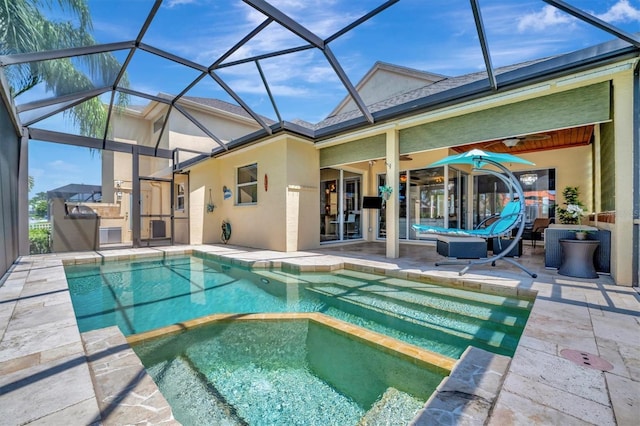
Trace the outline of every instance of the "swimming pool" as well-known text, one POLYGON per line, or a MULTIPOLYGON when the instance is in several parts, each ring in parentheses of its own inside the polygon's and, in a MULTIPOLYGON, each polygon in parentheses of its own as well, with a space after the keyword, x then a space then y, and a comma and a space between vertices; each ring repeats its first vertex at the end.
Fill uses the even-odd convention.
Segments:
POLYGON ((516 347, 533 303, 527 300, 481 293, 348 270, 341 270, 328 273, 290 273, 279 270, 250 270, 210 259, 204 256, 169 257, 153 260, 117 262, 65 266, 67 279, 80 331, 85 331, 117 325, 126 336, 216 313, 305 312, 320 312, 453 358, 458 358, 469 345, 511 356, 516 347))

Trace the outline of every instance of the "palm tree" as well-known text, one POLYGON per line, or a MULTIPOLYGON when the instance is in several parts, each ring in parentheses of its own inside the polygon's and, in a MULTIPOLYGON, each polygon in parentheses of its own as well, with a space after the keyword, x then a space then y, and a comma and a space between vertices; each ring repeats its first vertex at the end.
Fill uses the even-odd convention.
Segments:
MULTIPOLYGON (((0 2, 0 54, 26 53, 92 45, 96 43, 91 34, 92 24, 89 9, 85 0, 11 0, 0 2), (47 19, 41 11, 48 7, 51 11, 56 4, 64 12, 71 15, 72 20, 58 22, 47 19)), ((38 62, 6 67, 5 71, 14 97, 24 93, 39 84, 43 84, 45 90, 59 96, 75 93, 93 88, 97 85, 112 85, 121 66, 111 53, 89 55, 38 62)), ((96 97, 65 111, 65 116, 78 126, 80 134, 86 136, 101 137, 106 123, 106 111, 100 99, 96 97)), ((123 107, 127 102, 126 97, 118 95, 117 103, 123 107)), ((127 85, 126 79, 120 84, 127 85)))

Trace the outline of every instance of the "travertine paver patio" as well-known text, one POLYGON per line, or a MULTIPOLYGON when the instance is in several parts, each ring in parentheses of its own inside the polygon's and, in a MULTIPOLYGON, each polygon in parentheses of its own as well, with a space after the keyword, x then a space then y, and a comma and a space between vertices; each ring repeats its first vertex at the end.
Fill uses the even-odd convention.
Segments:
MULTIPOLYGON (((263 265, 282 263, 291 268, 335 268, 346 262, 368 270, 412 278, 429 277, 451 280, 454 284, 480 288, 503 289, 507 293, 537 291, 538 295, 525 331, 506 375, 490 370, 450 392, 454 381, 444 383, 431 402, 432 414, 445 412, 456 403, 447 416, 431 416, 427 422, 416 419, 416 424, 453 421, 459 424, 483 424, 487 419, 476 408, 489 405, 491 415, 488 424, 603 424, 635 425, 640 417, 640 303, 635 289, 613 285, 610 277, 603 275, 594 280, 572 279, 542 268, 542 248, 526 248, 522 261, 540 275, 535 280, 516 268, 483 266, 472 270, 461 279, 457 274, 458 267, 434 267, 433 262, 439 257, 431 247, 403 244, 400 259, 384 258, 384 243, 361 243, 352 245, 330 246, 309 252, 283 253, 228 246, 198 246, 192 248, 221 255, 247 265, 257 261, 263 265), (600 357, 613 366, 608 372, 577 364, 563 356, 567 348, 600 357), (493 395, 482 387, 492 375, 502 390, 493 395)), ((63 258, 81 262, 95 262, 96 253, 70 253, 58 255, 33 256, 20 259, 0 289, 0 424, 122 424, 124 411, 137 413, 127 422, 175 423, 154 386, 147 388, 142 370, 118 336, 85 335, 83 341, 76 325, 62 265, 63 258), (111 374, 107 381, 94 372, 111 368, 127 373, 121 381, 111 374), (120 397, 104 397, 101 385, 120 397), (117 367, 127 359, 126 368, 117 367)), ((98 256, 125 259, 155 256, 162 252, 179 254, 190 251, 191 247, 103 251, 98 256)), ((493 364, 480 356, 475 368, 480 370, 493 364)))

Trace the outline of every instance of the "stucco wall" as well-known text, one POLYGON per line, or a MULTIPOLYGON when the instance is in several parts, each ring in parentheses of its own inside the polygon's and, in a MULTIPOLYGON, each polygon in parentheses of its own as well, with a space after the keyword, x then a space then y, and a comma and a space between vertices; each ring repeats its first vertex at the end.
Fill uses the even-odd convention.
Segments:
MULTIPOLYGON (((174 111, 170 116, 169 126, 170 134, 169 141, 169 149, 180 148, 187 148, 202 152, 209 152, 213 149, 219 147, 219 145, 178 111, 174 111)), ((260 129, 257 123, 243 120, 237 120, 230 116, 227 117, 214 115, 190 108, 185 108, 188 112, 191 115, 213 133, 216 137, 225 142, 227 142, 260 129)))
POLYGON ((318 247, 320 239, 320 207, 319 184, 320 179, 319 162, 319 153, 311 143, 288 140, 286 153, 287 167, 287 230, 286 235, 287 239, 286 246, 286 251, 304 250, 318 247))
MULTIPOLYGON (((151 145, 150 130, 150 123, 144 119, 136 117, 126 113, 115 113, 111 125, 111 129, 114 141, 119 141, 143 145, 151 145)), ((155 147, 155 141, 153 143, 155 147)))
POLYGON ((514 164, 509 166, 510 170, 516 171, 525 170, 547 169, 556 168, 556 180, 555 184, 556 192, 556 203, 560 204, 565 203, 561 193, 566 186, 575 186, 579 187, 580 193, 580 200, 586 205, 586 210, 590 212, 594 210, 594 204, 592 190, 593 185, 592 154, 591 145, 583 146, 524 154, 519 156, 535 163, 535 166, 519 165, 514 164), (552 151, 553 155, 549 155, 552 151))
POLYGON ((319 246, 319 207, 318 184, 319 178, 318 153, 310 143, 284 138, 280 138, 267 143, 253 146, 217 159, 211 159, 190 168, 190 192, 191 243, 220 243, 220 227, 223 220, 230 221, 232 228, 230 243, 249 247, 285 251, 306 249, 319 246), (258 164, 258 203, 251 205, 236 205, 236 168, 254 163, 258 164), (213 213, 205 212, 210 188, 215 208, 213 213), (224 201, 223 192, 224 185, 231 189, 232 197, 224 201), (268 187, 263 184, 267 175, 268 187))

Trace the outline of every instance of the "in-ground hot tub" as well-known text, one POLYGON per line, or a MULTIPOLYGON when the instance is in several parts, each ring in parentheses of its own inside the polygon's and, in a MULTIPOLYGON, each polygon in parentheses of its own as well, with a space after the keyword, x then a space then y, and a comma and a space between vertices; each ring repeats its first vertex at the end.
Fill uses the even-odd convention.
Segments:
POLYGON ((453 366, 454 360, 384 336, 318 313, 298 314, 218 315, 129 337, 128 340, 170 404, 177 420, 185 424, 257 424, 354 425, 364 420, 367 424, 408 424, 453 366))

